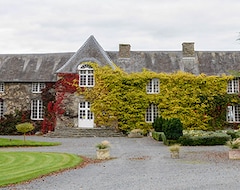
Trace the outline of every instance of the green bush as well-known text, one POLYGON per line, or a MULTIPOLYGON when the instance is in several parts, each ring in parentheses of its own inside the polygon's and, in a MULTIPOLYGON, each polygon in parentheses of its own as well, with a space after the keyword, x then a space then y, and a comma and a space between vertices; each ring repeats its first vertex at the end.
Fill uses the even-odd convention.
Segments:
POLYGON ((16 127, 17 131, 23 133, 24 135, 24 142, 25 140, 25 135, 26 133, 31 131, 35 128, 32 123, 25 122, 25 123, 18 124, 16 127))
POLYGON ((239 138, 240 136, 240 130, 236 131, 234 130, 229 130, 225 133, 229 135, 230 135, 232 139, 239 138))
POLYGON ((176 118, 172 118, 168 120, 166 120, 164 121, 163 126, 163 131, 165 135, 167 140, 178 140, 183 134, 183 126, 180 120, 181 119, 176 118))
POLYGON ((186 146, 197 146, 201 145, 205 146, 216 145, 225 145, 227 141, 231 139, 231 136, 224 133, 215 132, 217 133, 212 132, 212 134, 203 136, 193 136, 186 134, 180 137, 178 141, 181 145, 186 146))
POLYGON ((159 132, 153 131, 152 134, 153 139, 157 140, 158 141, 163 141, 162 136, 163 135, 165 134, 163 132, 159 132))
POLYGON ((158 116, 154 121, 152 124, 153 127, 156 132, 163 132, 163 125, 165 121, 166 120, 161 117, 163 116, 158 116))

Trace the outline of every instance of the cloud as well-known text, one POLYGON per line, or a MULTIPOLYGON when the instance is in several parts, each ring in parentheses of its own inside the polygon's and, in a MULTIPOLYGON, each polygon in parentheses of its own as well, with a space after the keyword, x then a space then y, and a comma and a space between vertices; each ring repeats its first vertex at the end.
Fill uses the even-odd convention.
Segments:
POLYGON ((203 50, 226 50, 239 49, 239 44, 236 40, 238 37, 239 28, 238 23, 240 16, 240 2, 236 0, 197 0, 193 1, 187 0, 124 0, 120 1, 104 0, 100 1, 92 0, 70 0, 66 1, 50 0, 43 0, 39 1, 31 0, 0 0, 0 34, 2 38, 0 45, 0 53, 45 52, 52 52, 75 51, 81 46, 90 35, 94 35, 105 50, 118 50, 118 43, 130 43, 133 50, 180 50, 182 41, 194 41, 196 48, 203 50))

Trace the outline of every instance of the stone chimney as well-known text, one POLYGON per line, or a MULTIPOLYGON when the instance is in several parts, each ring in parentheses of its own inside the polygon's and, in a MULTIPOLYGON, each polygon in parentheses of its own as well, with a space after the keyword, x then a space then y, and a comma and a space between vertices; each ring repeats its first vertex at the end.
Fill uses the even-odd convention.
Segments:
POLYGON ((131 48, 130 44, 119 44, 119 58, 130 58, 130 50, 131 48))
POLYGON ((183 57, 195 57, 194 42, 186 42, 182 43, 182 53, 183 57))

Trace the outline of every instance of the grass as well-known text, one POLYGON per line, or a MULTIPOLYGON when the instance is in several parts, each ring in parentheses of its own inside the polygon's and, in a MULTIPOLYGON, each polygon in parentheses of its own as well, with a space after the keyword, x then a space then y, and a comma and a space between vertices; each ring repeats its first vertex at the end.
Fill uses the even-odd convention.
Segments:
POLYGON ((6 152, 2 151, 0 154, 0 187, 6 186, 10 184, 14 184, 30 180, 49 174, 53 172, 60 171, 65 169, 72 168, 77 165, 79 165, 84 160, 78 156, 73 154, 61 153, 26 152, 6 152))
POLYGON ((62 144, 58 142, 45 142, 35 141, 25 140, 27 141, 22 140, 12 139, 0 138, 0 147, 13 147, 30 146, 54 146, 62 144))

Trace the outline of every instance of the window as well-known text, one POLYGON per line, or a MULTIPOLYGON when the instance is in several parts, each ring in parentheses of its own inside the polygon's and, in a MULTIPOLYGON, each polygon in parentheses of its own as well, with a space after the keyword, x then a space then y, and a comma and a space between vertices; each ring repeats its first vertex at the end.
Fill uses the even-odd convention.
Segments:
POLYGON ((234 79, 228 82, 227 93, 230 94, 235 93, 239 93, 239 78, 234 78, 234 79))
POLYGON ((147 107, 146 116, 146 122, 154 122, 155 119, 158 115, 158 109, 157 105, 154 104, 150 104, 148 108, 147 107))
POLYGON ((82 87, 93 87, 94 85, 94 72, 92 67, 88 65, 79 65, 78 69, 79 71, 79 86, 82 87))
POLYGON ((240 105, 236 105, 234 106, 228 106, 227 109, 227 121, 230 122, 240 122, 240 105))
POLYGON ((45 89, 45 83, 41 83, 37 82, 38 83, 32 83, 32 92, 35 93, 40 93, 43 91, 41 91, 44 87, 45 89))
POLYGON ((4 103, 2 99, 0 97, 0 118, 3 117, 4 107, 4 103))
POLYGON ((43 104, 42 100, 32 100, 31 103, 31 119, 34 120, 42 120, 43 118, 43 104))
POLYGON ((2 82, 0 82, 0 92, 4 92, 4 83, 2 82))
POLYGON ((160 90, 159 85, 159 79, 155 78, 153 79, 151 79, 147 85, 146 90, 148 94, 155 94, 159 93, 160 90))

